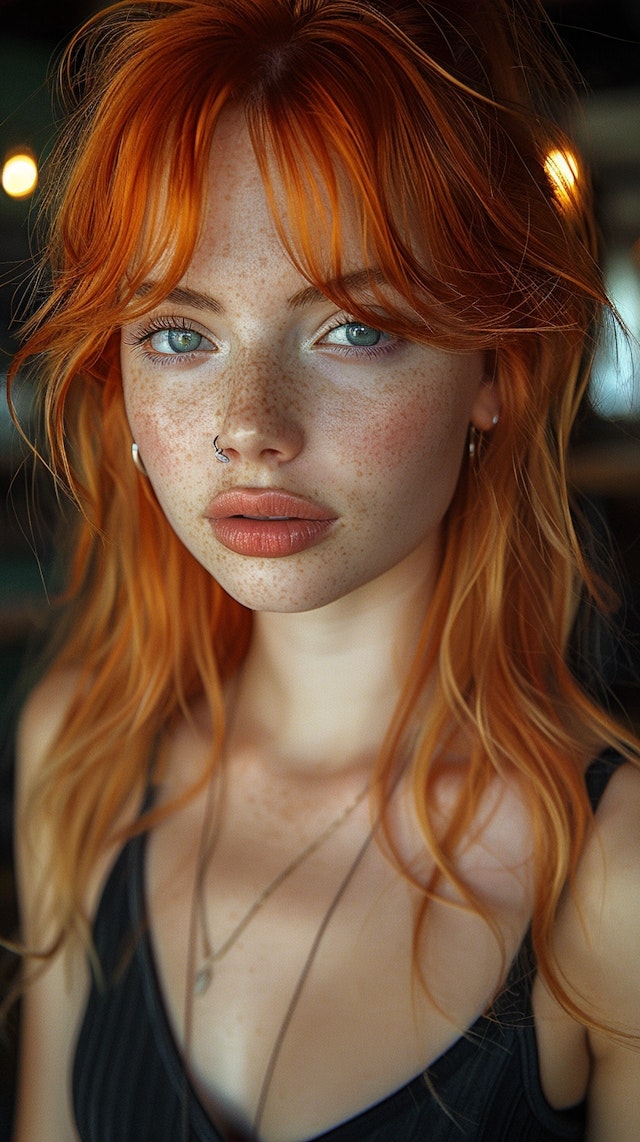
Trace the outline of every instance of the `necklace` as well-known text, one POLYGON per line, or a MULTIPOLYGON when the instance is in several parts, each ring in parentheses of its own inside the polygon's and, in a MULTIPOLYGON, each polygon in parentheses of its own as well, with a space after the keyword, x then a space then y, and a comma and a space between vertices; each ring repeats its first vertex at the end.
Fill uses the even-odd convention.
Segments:
POLYGON ((200 884, 200 903, 201 925, 204 953, 202 963, 195 975, 193 991, 197 997, 206 992, 213 978, 215 964, 219 963, 237 941, 260 909, 280 886, 335 833, 364 799, 371 787, 368 783, 363 790, 333 819, 325 829, 299 852, 263 890, 223 943, 216 950, 212 947, 209 932, 206 912, 200 884))

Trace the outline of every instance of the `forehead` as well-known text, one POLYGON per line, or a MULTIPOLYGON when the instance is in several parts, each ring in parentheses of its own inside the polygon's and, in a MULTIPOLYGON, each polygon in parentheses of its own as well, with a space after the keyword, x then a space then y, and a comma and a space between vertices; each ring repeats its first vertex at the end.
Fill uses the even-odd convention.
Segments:
POLYGON ((222 114, 212 140, 203 213, 203 240, 210 248, 214 245, 228 256, 233 252, 225 249, 225 242, 233 236, 234 242, 249 245, 259 240, 280 247, 284 242, 290 252, 301 242, 314 250, 316 257, 325 261, 327 272, 335 274, 335 258, 362 261, 364 237, 362 202, 358 200, 347 175, 336 159, 328 169, 320 170, 319 162, 301 146, 294 165, 289 164, 289 178, 283 171, 280 159, 271 145, 258 154, 242 110, 230 109, 222 114))

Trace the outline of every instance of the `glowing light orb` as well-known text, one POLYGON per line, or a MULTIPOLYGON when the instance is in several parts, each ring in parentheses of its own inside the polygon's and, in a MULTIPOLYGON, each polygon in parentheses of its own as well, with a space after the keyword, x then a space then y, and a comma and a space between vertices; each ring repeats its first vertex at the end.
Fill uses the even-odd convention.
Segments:
POLYGON ((37 164, 33 156, 26 153, 15 153, 6 159, 2 171, 2 187, 9 196, 15 198, 21 198, 26 197, 34 191, 38 180, 38 171, 37 164))

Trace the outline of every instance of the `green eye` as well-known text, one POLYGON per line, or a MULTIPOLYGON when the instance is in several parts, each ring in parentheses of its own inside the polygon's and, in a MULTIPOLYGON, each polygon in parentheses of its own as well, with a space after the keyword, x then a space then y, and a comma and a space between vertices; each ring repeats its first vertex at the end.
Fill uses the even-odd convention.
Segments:
POLYGON ((348 343, 354 346, 373 346, 378 344, 382 336, 380 331, 361 323, 350 323, 344 327, 346 339, 348 343))
POLYGON ((205 334, 190 326, 187 320, 180 317, 164 316, 150 319, 146 327, 142 326, 139 330, 134 331, 130 344, 139 346, 146 357, 158 363, 171 364, 175 367, 181 364, 187 365, 202 363, 205 355, 214 352, 216 347, 205 334), (185 358, 182 363, 179 358, 185 358))
POLYGON ((332 345, 345 349, 372 348, 385 346, 390 340, 389 336, 380 330, 358 321, 354 321, 341 324, 328 331, 322 339, 323 344, 332 345))
POLYGON ((201 345, 203 338, 201 334, 193 330, 188 330, 172 329, 166 331, 166 341, 171 351, 178 354, 196 351, 201 345))

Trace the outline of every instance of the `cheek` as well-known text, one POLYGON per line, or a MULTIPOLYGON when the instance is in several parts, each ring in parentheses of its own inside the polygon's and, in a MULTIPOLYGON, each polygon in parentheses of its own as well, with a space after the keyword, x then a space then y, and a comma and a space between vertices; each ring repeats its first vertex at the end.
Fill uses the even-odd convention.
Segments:
POLYGON ((383 467, 392 464, 422 468, 425 464, 435 467, 459 467, 468 428, 466 402, 460 407, 449 399, 447 394, 418 392, 409 390, 401 399, 371 409, 371 415, 365 418, 354 449, 362 462, 368 462, 383 467))
POLYGON ((372 444, 377 450, 398 455, 408 454, 420 462, 436 466, 442 465, 448 475, 459 469, 475 403, 484 373, 484 358, 481 352, 462 356, 428 352, 424 367, 406 372, 400 390, 401 396, 390 405, 382 422, 376 417, 371 429, 372 444))
POLYGON ((156 385, 152 384, 134 369, 123 370, 123 385, 126 411, 133 438, 137 443, 148 470, 162 471, 175 469, 176 465, 190 458, 191 446, 191 435, 187 425, 187 407, 181 408, 174 402, 171 409, 163 402, 156 385))
POLYGON ((387 458, 391 455, 401 454, 409 447, 415 447, 419 442, 419 435, 415 430, 415 419, 412 420, 410 408, 403 405, 402 408, 392 408, 384 418, 370 420, 367 435, 370 456, 380 459, 387 458))
POLYGON ((163 419, 146 411, 136 418, 136 438, 149 471, 153 471, 161 473, 173 471, 180 462, 186 459, 185 450, 173 425, 169 426, 163 419))

